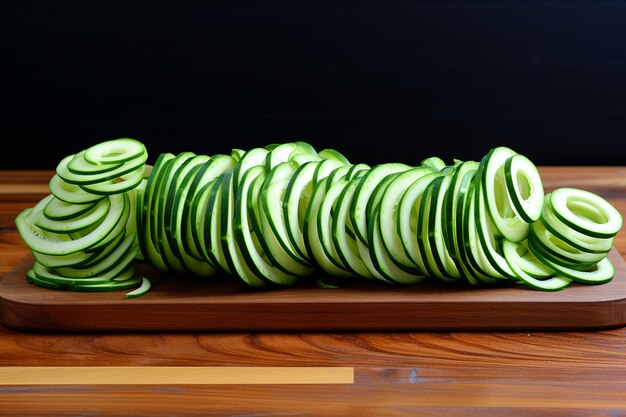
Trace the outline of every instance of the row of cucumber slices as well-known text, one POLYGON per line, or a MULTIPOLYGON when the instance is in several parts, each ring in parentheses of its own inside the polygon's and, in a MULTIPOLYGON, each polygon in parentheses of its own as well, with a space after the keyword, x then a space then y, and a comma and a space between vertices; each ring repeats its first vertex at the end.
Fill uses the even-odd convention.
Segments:
POLYGON ((344 154, 329 148, 318 150, 305 141, 272 144, 245 150, 234 148, 227 154, 204 155, 188 152, 160 154, 153 165, 147 164, 148 154, 142 142, 126 138, 102 142, 61 160, 50 183, 51 194, 16 217, 17 228, 36 259, 27 276, 32 283, 51 288, 88 291, 134 288, 126 296, 139 296, 150 289, 150 281, 135 271, 135 261, 142 260, 163 271, 207 277, 225 274, 235 277, 252 287, 290 286, 309 276, 357 277, 408 286, 431 278, 447 283, 468 283, 474 286, 520 284, 547 291, 561 290, 572 283, 598 284, 610 281, 616 273, 607 255, 622 224, 621 215, 604 197, 576 188, 560 188, 546 194, 537 168, 528 158, 507 147, 494 147, 479 161, 455 161, 449 165, 438 157, 428 157, 416 165, 392 162, 373 165, 351 162, 344 154))

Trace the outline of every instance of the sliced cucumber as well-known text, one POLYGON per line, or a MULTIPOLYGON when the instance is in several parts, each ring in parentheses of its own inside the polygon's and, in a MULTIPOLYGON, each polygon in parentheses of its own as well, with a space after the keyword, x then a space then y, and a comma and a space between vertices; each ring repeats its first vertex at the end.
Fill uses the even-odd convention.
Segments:
POLYGON ((399 172, 405 171, 413 167, 402 163, 383 163, 375 166, 368 170, 361 178, 353 197, 349 213, 356 235, 363 243, 367 244, 367 231, 370 214, 367 209, 372 200, 371 195, 383 179, 389 175, 399 172))
POLYGON ((622 217, 618 210, 607 201, 599 195, 583 190, 565 187, 554 190, 551 193, 550 202, 554 215, 565 224, 571 228, 579 232, 593 237, 604 238, 613 238, 622 227, 622 217))
POLYGON ((399 215, 400 203, 407 189, 419 179, 428 174, 432 173, 432 169, 420 166, 405 171, 396 176, 390 183, 384 193, 381 200, 378 212, 379 220, 378 220, 382 242, 391 260, 398 265, 408 268, 417 268, 419 272, 422 272, 406 253, 399 231, 400 227, 399 215))
POLYGON ((550 291, 557 291, 567 287, 572 281, 572 279, 559 276, 554 276, 544 279, 539 279, 527 273, 520 265, 524 262, 518 251, 519 245, 518 243, 505 240, 503 246, 503 250, 507 260, 515 276, 528 285, 533 288, 550 291))
POLYGON ((129 138, 119 138, 101 142, 86 149, 84 153, 84 158, 86 162, 97 165, 101 164, 105 165, 125 163, 132 160, 140 159, 144 159, 147 154, 147 151, 143 143, 135 139, 129 138))
POLYGON ((605 257, 596 264, 585 269, 578 269, 572 268, 546 258, 541 254, 537 252, 535 256, 561 276, 579 283, 586 284, 603 284, 612 280, 615 274, 615 269, 612 263, 608 257, 605 257))
MULTIPOLYGON (((508 263, 501 252, 499 248, 497 240, 499 239, 495 230, 497 227, 492 222, 487 213, 488 209, 486 201, 486 196, 479 188, 475 195, 475 221, 477 234, 480 245, 479 250, 479 254, 484 254, 488 262, 481 263, 481 267, 489 269, 490 266, 497 272, 491 275, 497 277, 512 278, 514 275, 508 263)), ((519 236, 512 240, 505 237, 503 238, 517 243, 519 236)), ((527 237, 527 231, 523 234, 527 237)))
POLYGON ((184 227, 184 237, 186 238, 182 239, 184 247, 190 255, 201 261, 207 261, 201 249, 202 245, 199 236, 204 236, 203 230, 204 224, 198 217, 206 205, 206 199, 204 195, 209 188, 207 186, 215 181, 217 177, 236 166, 236 160, 229 155, 223 154, 218 154, 210 157, 198 170, 194 175, 190 182, 186 199, 181 203, 184 205, 181 216, 179 220, 181 224, 181 234, 184 227))
POLYGON ((561 258, 573 265, 578 263, 585 264, 595 263, 606 257, 608 253, 594 253, 582 251, 570 245, 547 230, 543 222, 534 222, 531 227, 533 238, 537 238, 537 243, 543 246, 548 251, 552 252, 556 256, 561 258))
POLYGON ((448 173, 437 178, 433 182, 433 193, 431 197, 427 228, 428 233, 424 235, 427 239, 425 246, 429 247, 427 259, 436 277, 446 282, 456 282, 461 278, 458 266, 450 254, 452 248, 448 246, 444 237, 444 228, 443 223, 454 221, 454 219, 448 219, 443 217, 445 198, 452 181, 452 177, 453 171, 448 171, 448 173))
MULTIPOLYGON (((93 205, 87 206, 89 210, 85 212, 74 212, 72 217, 59 220, 55 218, 50 218, 46 213, 46 208, 52 201, 57 201, 51 193, 48 197, 44 198, 46 205, 34 221, 35 225, 48 232, 61 233, 69 233, 78 232, 93 227, 102 221, 109 210, 110 206, 110 199, 103 199, 93 205)), ((58 208, 53 209, 58 211, 58 208)), ((77 207, 81 207, 79 204, 77 207)))
POLYGON ((91 186, 117 179, 124 176, 138 172, 143 172, 143 168, 147 159, 147 154, 124 163, 114 170, 90 174, 75 174, 68 169, 68 163, 74 155, 65 158, 57 165, 56 174, 64 180, 65 182, 81 186, 91 186))
POLYGON ((64 234, 47 232, 36 225, 37 220, 43 207, 41 203, 44 199, 34 207, 32 211, 22 211, 15 219, 17 229, 27 245, 32 250, 41 253, 53 255, 64 255, 87 249, 95 245, 107 237, 115 227, 122 217, 125 210, 129 210, 128 203, 128 198, 124 195, 114 195, 109 197, 110 201, 110 206, 105 217, 93 230, 81 237, 73 239, 68 235, 64 234))
POLYGON ((450 186, 449 190, 456 190, 456 195, 455 202, 450 209, 451 228, 449 228, 448 247, 451 247, 450 256, 455 259, 466 280, 473 285, 479 285, 484 283, 493 284, 497 282, 499 277, 495 278, 483 270, 478 264, 478 262, 474 255, 476 253, 478 244, 475 231, 476 230, 473 213, 474 206, 472 198, 474 194, 474 190, 471 186, 477 171, 478 162, 475 166, 465 163, 457 169, 454 175, 463 175, 463 178, 457 179, 458 185, 450 186))
POLYGON ((282 203, 282 207, 287 234, 292 247, 301 259, 311 263, 311 259, 306 248, 304 240, 304 220, 309 202, 313 193, 314 176, 318 166, 317 162, 310 161, 299 166, 290 178, 284 192, 282 203))
POLYGON ((136 169, 125 174, 120 175, 116 178, 93 184, 79 184, 80 188, 90 193, 98 195, 105 195, 116 194, 130 191, 138 187, 144 178, 144 165, 143 164, 136 166, 136 169))
MULTIPOLYGON (((328 177, 323 177, 314 187, 312 195, 308 204, 304 220, 303 236, 309 259, 311 259, 319 269, 329 274, 339 276, 351 276, 351 272, 345 268, 343 264, 338 264, 324 252, 324 243, 328 245, 332 244, 330 233, 326 233, 323 237, 320 233, 322 227, 325 229, 332 227, 329 222, 330 214, 327 210, 319 213, 327 195, 327 183, 328 177), (324 238, 326 242, 322 242, 324 238)), ((338 197, 338 193, 333 193, 333 197, 338 197)))
MULTIPOLYGON (((477 177, 482 195, 477 199, 484 199, 484 203, 480 203, 481 207, 484 206, 498 234, 503 237, 514 242, 518 242, 526 238, 528 234, 528 223, 521 218, 514 209, 507 187, 506 180, 506 171, 507 161, 518 153, 506 147, 498 147, 493 149, 482 159, 477 177)), ((518 182, 512 180, 515 185, 518 182)))
POLYGON ((278 144, 272 148, 265 158, 265 167, 267 171, 271 171, 276 166, 284 162, 291 161, 295 158, 297 161, 298 157, 295 155, 303 155, 310 158, 319 158, 319 156, 312 147, 304 142, 289 142, 278 144))
POLYGON ((441 174, 437 172, 431 172, 415 180, 406 190, 400 199, 397 214, 397 231, 401 239, 402 245, 406 256, 423 274, 427 274, 428 271, 420 244, 421 237, 424 224, 421 219, 420 214, 424 209, 426 201, 422 202, 424 199, 424 192, 431 182, 441 174))
MULTIPOLYGON (((380 219, 381 221, 380 211, 381 199, 375 204, 369 221, 367 239, 370 253, 371 265, 377 270, 375 276, 382 277, 384 281, 396 284, 410 285, 424 281, 428 277, 421 269, 415 268, 405 267, 396 263, 391 257, 382 239, 380 219)), ((393 180, 397 176, 390 176, 381 182, 380 187, 380 194, 384 194, 384 190, 393 180)))
POLYGON ((527 223, 531 223, 536 221, 540 218, 544 197, 544 189, 540 175, 534 164, 525 156, 519 154, 515 154, 506 160, 504 170, 507 194, 512 204, 513 209, 520 218, 527 223))
POLYGON ((299 166, 287 160, 275 165, 268 172, 261 187, 258 197, 259 212, 261 220, 263 239, 269 243, 270 251, 274 259, 290 273, 296 275, 310 275, 314 270, 313 265, 305 258, 299 255, 290 238, 287 221, 283 208, 286 191, 289 185, 289 181, 299 166))
POLYGON ((67 168, 71 173, 78 175, 89 175, 100 174, 118 169, 123 165, 123 162, 107 164, 93 163, 85 159, 85 154, 86 150, 82 150, 68 159, 67 168))
POLYGON ((253 205, 257 205, 257 196, 264 178, 265 168, 259 164, 247 170, 241 178, 236 192, 237 197, 234 202, 233 232, 239 249, 237 253, 243 268, 247 267, 250 271, 250 275, 238 277, 245 282, 251 281, 251 285, 256 287, 270 285, 286 286, 294 284, 300 278, 287 273, 279 268, 269 259, 265 256, 266 250, 261 242, 264 241, 258 235, 261 231, 253 225, 256 223, 253 205))
POLYGON ((374 278, 374 275, 370 271, 361 257, 356 236, 348 214, 352 199, 360 178, 358 176, 348 180, 338 196, 332 216, 331 235, 334 246, 341 265, 352 275, 357 277, 374 278))
POLYGON ((237 239, 235 237, 234 225, 235 205, 233 175, 234 177, 234 170, 229 170, 223 175, 223 179, 218 186, 221 188, 219 204, 220 241, 218 243, 221 250, 215 256, 221 265, 226 264, 225 270, 235 277, 242 279, 246 284, 252 287, 264 286, 267 283, 260 277, 255 275, 246 262, 237 239))
POLYGON ((171 153, 161 153, 157 159, 153 167, 152 173, 148 179, 141 203, 137 206, 138 232, 138 240, 141 251, 144 255, 145 259, 160 271, 167 271, 168 269, 160 253, 156 243, 155 225, 154 224, 157 218, 155 205, 156 206, 158 184, 161 179, 163 170, 169 160, 175 158, 175 155, 171 153))
POLYGON ((315 253, 319 252, 320 247, 324 254, 318 254, 315 258, 325 271, 333 275, 340 276, 352 276, 353 274, 350 268, 346 266, 333 238, 333 229, 336 218, 333 214, 337 207, 339 199, 349 180, 347 173, 332 181, 330 176, 325 180, 326 184, 331 183, 323 197, 323 200, 317 210, 315 226, 317 231, 316 235, 318 239, 311 246, 318 249, 315 253))
POLYGON ((600 238, 587 235, 571 228, 557 218, 553 213, 550 201, 551 193, 547 193, 545 197, 542 215, 540 219, 546 229, 556 237, 566 243, 579 250, 592 253, 608 253, 613 246, 614 238, 600 238))
POLYGON ((58 174, 54 174, 51 178, 48 185, 51 193, 60 200, 68 204, 77 205, 91 204, 100 200, 105 197, 103 195, 88 193, 90 192, 84 190, 76 184, 71 184, 63 180, 58 174))
POLYGON ((507 147, 492 148, 480 161, 455 161, 449 165, 434 155, 414 166, 395 162, 373 165, 351 162, 345 154, 328 147, 318 152, 311 144, 301 141, 275 143, 249 149, 232 148, 230 153, 207 156, 188 152, 160 154, 153 166, 147 163, 148 152, 140 141, 126 138, 106 141, 62 158, 49 183, 50 194, 15 217, 17 229, 36 260, 26 274, 29 282, 43 287, 79 291, 131 290, 125 296, 132 299, 150 291, 151 280, 136 273, 134 261, 147 262, 161 271, 207 278, 222 273, 239 279, 247 286, 258 288, 295 285, 301 279, 319 272, 334 276, 377 280, 393 285, 411 285, 430 279, 451 283, 468 283, 472 285, 524 285, 539 290, 558 291, 574 283, 599 284, 611 281, 616 271, 607 256, 622 225, 622 214, 600 195, 572 188, 560 188, 545 194, 539 172, 531 160, 507 147))

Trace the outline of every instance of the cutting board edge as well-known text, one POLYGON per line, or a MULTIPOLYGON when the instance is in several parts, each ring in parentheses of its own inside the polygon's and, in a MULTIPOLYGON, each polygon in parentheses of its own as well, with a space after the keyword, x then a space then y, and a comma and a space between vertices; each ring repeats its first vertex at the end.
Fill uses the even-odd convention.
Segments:
MULTIPOLYGON (((426 331, 535 330, 596 330, 618 328, 626 325, 626 291, 619 296, 585 300, 575 299, 568 301, 566 297, 559 301, 517 301, 497 302, 481 300, 460 304, 455 307, 455 314, 449 315, 443 307, 451 305, 434 300, 420 303, 387 302, 311 303, 301 306, 293 302, 284 304, 276 303, 264 306, 259 302, 253 310, 244 302, 239 303, 202 305, 197 303, 177 305, 176 313, 158 313, 160 303, 144 301, 126 304, 127 311, 137 316, 151 315, 153 321, 129 323, 121 320, 111 322, 93 321, 94 317, 114 317, 119 306, 95 303, 70 305, 28 303, 9 299, 0 294, 0 321, 7 327, 21 331, 64 331, 68 332, 131 331, 153 332, 158 331, 174 332, 187 331, 219 332, 238 331, 426 331), (543 312, 548 307, 553 321, 541 320, 537 312, 543 312), (490 316, 498 316, 498 322, 490 322, 490 316), (258 315, 262 312, 264 320, 258 321, 258 315), (578 317, 578 321, 572 321, 571 314, 578 317), (465 321, 459 321, 459 313, 464 317, 465 321), (62 317, 74 317, 70 321, 62 317), (353 321, 357 314, 360 320, 353 321), (198 320, 191 322, 190 317, 198 320)), ((626 264, 617 251, 611 251, 621 278, 626 270, 626 264)), ((16 267, 27 268, 32 258, 25 257, 16 267)))

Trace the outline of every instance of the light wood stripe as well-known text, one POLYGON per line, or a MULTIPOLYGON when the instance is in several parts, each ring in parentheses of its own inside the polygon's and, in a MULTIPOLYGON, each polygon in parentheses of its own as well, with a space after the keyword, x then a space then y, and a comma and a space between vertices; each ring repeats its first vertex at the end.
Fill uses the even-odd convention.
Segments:
POLYGON ((350 384, 354 383, 354 368, 350 367, 225 367, 144 366, 136 367, 131 366, 57 367, 17 367, 0 367, 0 385, 71 385, 116 384, 128 385, 143 384, 350 384))

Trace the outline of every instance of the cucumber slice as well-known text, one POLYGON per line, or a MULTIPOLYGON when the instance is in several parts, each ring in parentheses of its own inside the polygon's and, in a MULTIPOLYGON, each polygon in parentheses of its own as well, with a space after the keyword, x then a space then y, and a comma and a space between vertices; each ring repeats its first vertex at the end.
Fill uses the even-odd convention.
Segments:
MULTIPOLYGON (((115 270, 115 274, 104 274, 100 276, 87 278, 67 277, 58 274, 54 271, 36 262, 35 262, 30 269, 34 279, 64 287, 67 289, 79 289, 82 287, 91 287, 95 285, 100 285, 105 286, 109 285, 113 287, 113 279, 116 278, 121 282, 126 281, 134 275, 134 269, 125 269, 121 272, 115 270)), ((135 286, 132 283, 130 287, 135 286)))
POLYGON ((280 164, 297 158, 297 155, 302 155, 308 158, 320 158, 311 146, 302 142, 288 142, 284 143, 278 144, 272 148, 266 156, 265 161, 265 167, 267 171, 271 171, 275 167, 280 164))
POLYGON ((233 172, 233 176, 235 171, 228 171, 223 175, 217 177, 214 184, 211 188, 204 213, 204 244, 205 253, 209 262, 216 268, 229 275, 233 276, 236 272, 231 270, 225 256, 222 244, 222 199, 224 194, 222 187, 224 183, 224 179, 228 173, 233 172))
MULTIPOLYGON (((520 268, 525 273, 534 278, 547 278, 555 276, 555 272, 549 268, 535 257, 528 244, 528 239, 515 244, 517 245, 515 259, 516 266, 520 268)), ((509 261, 508 256, 506 261, 509 261)))
MULTIPOLYGON (((46 216, 46 207, 53 201, 57 201, 52 193, 48 197, 44 198, 45 208, 38 214, 34 220, 35 225, 48 232, 61 233, 70 233, 77 232, 94 227, 103 220, 110 207, 110 199, 103 199, 92 205, 86 206, 90 209, 83 213, 76 214, 72 217, 59 220, 46 216)), ((80 204, 76 207, 82 207, 80 204)))
POLYGON ((488 214, 498 234, 503 237, 514 242, 518 242, 526 238, 528 234, 528 223, 521 218, 514 209, 507 189, 506 180, 506 161, 518 154, 509 148, 505 147, 498 147, 491 150, 481 161, 479 169, 479 173, 476 178, 482 194, 480 205, 485 207, 488 214))
POLYGON ((71 155, 62 159, 56 168, 56 174, 64 180, 65 182, 81 186, 87 186, 115 180, 121 177, 141 171, 147 159, 147 154, 145 154, 140 157, 124 163, 114 170, 91 174, 75 174, 68 169, 68 163, 75 156, 71 155))
MULTIPOLYGON (((480 244, 479 253, 485 256, 489 265, 497 272, 492 274, 497 277, 511 278, 515 276, 504 256, 499 250, 497 241, 498 237, 496 232, 497 226, 494 225, 487 213, 488 209, 486 201, 486 194, 481 192, 479 187, 475 195, 475 221, 478 240, 480 244)), ((510 240, 514 242, 518 242, 519 235, 512 240, 505 237, 505 239, 510 240)), ((483 268, 488 264, 482 263, 483 268)), ((526 237, 527 232, 523 233, 526 237)))
POLYGON ((117 276, 131 264, 135 259, 137 250, 136 241, 136 234, 132 233, 124 237, 119 245, 105 257, 100 259, 98 263, 92 265, 87 267, 83 266, 75 267, 64 267, 54 268, 55 273, 65 277, 78 278, 88 278, 97 276, 113 278, 117 276))
POLYGON ((313 271, 313 265, 305 258, 299 255, 290 238, 286 217, 283 209, 286 192, 290 180, 298 168, 296 164, 287 160, 276 165, 267 173, 260 190, 257 204, 259 204, 263 237, 270 245, 272 257, 290 273, 297 275, 310 275, 313 271))
POLYGON ((585 264, 568 259, 553 251, 542 243, 535 235, 535 234, 532 228, 528 240, 528 246, 531 251, 537 258, 541 257, 540 262, 546 259, 550 261, 569 268, 584 269, 592 267, 594 263, 585 263, 585 264))
POLYGON ((314 175, 318 166, 317 162, 310 161, 298 167, 289 180, 284 193, 282 207, 287 235, 292 247, 299 257, 311 264, 311 259, 306 248, 304 240, 304 220, 311 196, 313 192, 314 175))
POLYGON ((163 259, 156 244, 156 227, 154 223, 157 219, 156 211, 157 191, 159 183, 162 179, 164 168, 170 160, 176 156, 171 153, 161 153, 157 159, 153 167, 152 172, 147 181, 143 196, 142 203, 137 206, 137 219, 139 220, 137 224, 140 249, 146 260, 156 268, 161 271, 168 271, 168 268, 163 259))
POLYGON ((366 278, 370 279, 374 277, 360 255, 353 226, 350 221, 349 212, 351 201, 357 187, 360 177, 357 176, 348 180, 343 187, 337 199, 332 217, 331 232, 332 241, 341 265, 353 276, 366 278))
POLYGON ((477 202, 481 194, 480 190, 472 187, 469 192, 464 216, 466 224, 466 230, 463 234, 467 240, 466 247, 470 264, 481 274, 490 277, 490 281, 493 279, 504 279, 507 277, 503 273, 494 266, 495 261, 488 258, 486 251, 493 249, 494 241, 495 237, 484 208, 481 210, 477 202), (487 230, 482 230, 484 225, 487 230))
MULTIPOLYGON (((339 276, 354 276, 354 268, 347 266, 344 260, 348 254, 340 253, 342 249, 338 244, 338 239, 342 239, 344 245, 351 245, 346 239, 354 240, 354 233, 351 227, 346 229, 346 223, 349 205, 344 205, 346 201, 344 191, 350 181, 359 179, 370 167, 362 164, 342 166, 336 169, 324 179, 325 185, 325 193, 321 204, 318 210, 316 225, 319 242, 316 242, 324 252, 324 256, 320 255, 324 263, 329 261, 341 271, 335 274, 339 276), (344 202, 343 213, 341 219, 338 214, 340 202, 344 202), (338 227, 334 224, 339 221, 338 227), (340 234, 347 234, 341 237, 340 234)), ((370 274, 366 271, 362 271, 366 275, 370 274)))
MULTIPOLYGON (((416 284, 427 279, 427 275, 423 273, 421 269, 415 268, 404 267, 395 263, 389 254, 386 247, 383 242, 381 234, 380 215, 380 199, 372 210, 372 214, 369 223, 367 236, 371 260, 371 264, 377 271, 376 277, 382 277, 384 281, 395 284, 406 285, 416 284)), ((388 177, 381 184, 381 189, 390 183, 394 177, 388 177)))
POLYGON ((613 246, 614 238, 600 238, 591 236, 577 231, 569 227, 557 218, 553 213, 550 201, 550 192, 544 197, 544 204, 540 220, 545 228, 551 233, 559 239, 573 247, 581 251, 592 253, 608 253, 613 246))
POLYGON ((125 174, 121 175, 114 179, 109 180, 93 184, 80 184, 79 187, 87 192, 98 195, 108 195, 121 193, 130 191, 138 187, 140 183, 145 179, 144 172, 145 165, 138 165, 136 169, 125 174))
MULTIPOLYGON (((188 202, 192 200, 194 194, 190 192, 193 182, 202 170, 206 168, 207 162, 211 157, 199 155, 191 162, 178 173, 180 179, 175 187, 170 187, 167 198, 167 205, 169 205, 171 213, 167 216, 168 222, 165 226, 167 237, 170 241, 170 247, 181 256, 189 256, 194 257, 189 250, 187 234, 191 231, 183 221, 185 209, 189 207, 188 202)), ((197 261, 203 259, 195 257, 197 261)), ((188 221, 188 212, 185 221, 188 221)))
POLYGON ((101 201, 105 199, 100 199, 94 202, 83 204, 76 204, 68 203, 59 199, 53 193, 53 197, 48 201, 45 206, 42 213, 47 219, 59 221, 71 219, 82 215, 93 209, 98 201, 101 201))
POLYGON ((584 284, 590 284, 595 285, 607 283, 613 279, 615 274, 615 269, 612 263, 607 256, 594 265, 582 270, 570 268, 557 262, 555 262, 543 256, 544 255, 536 251, 535 256, 558 274, 568 279, 584 284))
POLYGON ((339 151, 335 149, 331 148, 326 148, 319 151, 318 154, 321 158, 333 160, 339 162, 344 165, 349 165, 350 163, 349 159, 345 155, 339 151))
POLYGON ((544 200, 544 189, 540 175, 534 164, 525 156, 516 153, 505 161, 504 171, 507 194, 512 204, 512 208, 519 217, 528 224, 537 221, 540 217, 544 200))
POLYGON ((151 281, 149 279, 145 277, 141 277, 141 284, 135 289, 125 294, 124 298, 136 298, 145 294, 151 289, 152 285, 151 281))
POLYGON ((424 192, 430 183, 441 174, 437 172, 431 172, 415 180, 407 189, 400 199, 397 214, 397 231, 400 237, 405 254, 410 261, 424 274, 428 273, 423 254, 419 242, 423 227, 423 224, 421 220, 420 211, 423 211, 422 207, 426 202, 422 203, 424 196, 424 192))
POLYGON ((373 192, 383 179, 389 175, 399 172, 405 171, 413 167, 402 163, 383 163, 375 166, 368 170, 361 178, 353 197, 349 213, 357 238, 367 245, 367 232, 370 214, 367 209, 368 205, 372 201, 371 197, 373 192))
POLYGON ((427 233, 423 235, 427 238, 425 245, 429 247, 427 259, 430 264, 432 270, 439 279, 446 282, 456 282, 461 278, 458 267, 451 256, 443 234, 443 223, 454 219, 444 219, 442 215, 446 195, 452 180, 452 175, 449 173, 436 178, 432 183, 433 188, 428 215, 428 222, 427 233))
POLYGON ((316 163, 316 168, 313 174, 312 184, 314 186, 331 174, 335 170, 348 165, 344 163, 339 159, 322 159, 317 165, 316 163))
POLYGON ((214 182, 217 177, 236 166, 236 160, 229 155, 223 154, 217 154, 210 157, 198 170, 194 175, 189 186, 187 196, 182 203, 184 207, 180 216, 181 230, 184 228, 184 235, 186 238, 182 239, 184 247, 189 254, 199 260, 204 261, 208 261, 201 250, 200 240, 199 236, 204 236, 203 230, 204 224, 198 217, 199 212, 198 206, 202 200, 202 210, 206 205, 206 199, 203 194, 208 190, 207 185, 214 182))
POLYGON ((54 174, 51 178, 48 185, 51 193, 60 200, 68 204, 78 205, 91 204, 96 202, 104 198, 104 195, 93 194, 86 191, 77 185, 68 183, 61 178, 58 174, 54 174))
POLYGON ((462 179, 455 181, 459 184, 449 187, 449 193, 452 189, 456 196, 455 201, 448 210, 452 219, 449 231, 449 245, 452 249, 450 253, 452 258, 458 261, 457 263, 465 278, 471 285, 480 285, 484 283, 494 284, 499 279, 491 277, 482 270, 478 265, 472 253, 472 246, 476 247, 475 233, 471 233, 470 230, 475 231, 474 218, 470 209, 473 207, 470 203, 474 188, 470 187, 477 172, 478 163, 474 164, 464 164, 458 168, 454 175, 460 175, 464 172, 462 179))
POLYGON ((214 276, 218 270, 203 259, 199 259, 188 252, 185 245, 188 240, 185 234, 187 228, 183 226, 182 222, 183 202, 186 201, 192 180, 200 169, 208 161, 209 157, 201 155, 194 155, 181 164, 175 173, 172 181, 168 187, 163 221, 164 227, 164 243, 180 263, 183 269, 193 274, 204 278, 214 276))
POLYGON ((444 160, 437 156, 433 156, 423 159, 419 164, 423 167, 427 167, 433 171, 435 171, 439 172, 446 168, 447 165, 444 160))
POLYGON ((399 219, 400 202, 406 191, 414 182, 426 175, 432 173, 432 169, 420 166, 405 171, 396 176, 390 183, 384 193, 381 200, 378 212, 379 220, 378 219, 382 242, 391 260, 398 265, 408 268, 419 268, 409 257, 406 253, 399 231, 399 219))
POLYGON ((265 166, 267 157, 270 152, 268 149, 264 148, 256 147, 244 152, 239 157, 236 164, 235 171, 233 179, 234 183, 233 184, 234 188, 237 189, 242 176, 245 175, 246 171, 251 168, 257 165, 265 166))
POLYGON ((342 258, 339 254, 333 238, 333 228, 336 218, 334 215, 338 201, 349 179, 345 173, 342 177, 332 181, 330 176, 323 181, 332 184, 327 189, 322 201, 317 211, 315 226, 317 231, 316 235, 318 239, 312 246, 315 248, 322 248, 323 254, 315 257, 316 261, 320 264, 325 271, 337 276, 353 276, 352 271, 344 263, 342 258), (329 261, 333 266, 327 265, 329 261))
MULTIPOLYGON (((215 256, 223 258, 224 262, 227 266, 225 269, 232 275, 240 279, 248 285, 252 287, 258 287, 266 285, 266 282, 261 278, 255 275, 246 262, 234 233, 235 198, 234 195, 235 191, 233 182, 234 170, 230 170, 223 174, 223 179, 219 185, 221 189, 219 226, 220 224, 220 243, 221 251, 215 256)), ((218 258, 218 262, 222 263, 218 258)))
POLYGON ((127 209, 128 199, 125 195, 114 195, 109 197, 110 201, 110 206, 105 217, 93 230, 81 237, 73 239, 67 234, 52 233, 47 232, 36 225, 36 220, 43 209, 44 204, 39 203, 34 207, 32 211, 22 211, 15 219, 16 226, 20 234, 29 248, 34 251, 41 253, 52 255, 63 255, 87 249, 95 245, 107 237, 113 230, 127 209))
POLYGON ((532 288, 550 291, 558 291, 563 289, 570 285, 573 279, 559 276, 554 276, 544 279, 539 279, 525 272, 525 271, 520 265, 524 262, 518 251, 519 245, 518 243, 505 240, 503 244, 503 250, 507 261, 516 277, 532 288))
POLYGON ((206 240, 207 233, 211 231, 205 231, 206 215, 207 204, 213 188, 217 182, 217 178, 216 178, 202 186, 194 196, 191 208, 190 217, 190 221, 193 225, 191 232, 193 243, 193 245, 189 247, 196 249, 199 259, 207 262, 213 266, 213 268, 219 269, 219 265, 217 265, 212 257, 208 254, 209 247, 206 240))
POLYGON ((147 151, 143 143, 137 140, 130 138, 120 138, 101 142, 86 149, 84 153, 84 157, 85 161, 96 165, 100 164, 105 165, 125 163, 132 160, 143 159, 147 156, 147 151))
MULTIPOLYGON (((294 284, 299 277, 291 275, 278 268, 264 255, 265 251, 256 232, 261 232, 253 224, 254 210, 251 206, 257 204, 258 191, 263 180, 265 172, 264 167, 259 165, 248 169, 241 178, 234 203, 233 231, 239 250, 237 254, 241 263, 251 271, 247 279, 252 280, 252 285, 257 286, 271 285, 278 286, 285 286, 294 284)), ((245 276, 239 278, 246 280, 245 276)))
POLYGON ((591 192, 579 189, 564 187, 552 191, 550 197, 550 202, 554 215, 566 225, 579 232, 593 237, 604 238, 613 238, 622 227, 622 217, 619 211, 606 200, 600 196, 591 192))
POLYGON ((85 158, 86 149, 73 155, 69 160, 67 164, 67 168, 71 173, 79 175, 90 175, 99 174, 112 171, 119 168, 123 165, 123 162, 112 164, 104 164, 88 162, 85 158))
MULTIPOLYGON (((304 220, 303 238, 309 259, 311 259, 319 269, 329 274, 342 277, 348 277, 352 275, 343 264, 337 265, 332 259, 328 257, 324 250, 324 245, 320 232, 320 228, 326 228, 331 227, 329 223, 330 215, 327 209, 320 214, 320 210, 325 200, 327 193, 327 183, 328 177, 325 177, 315 185, 306 212, 304 220), (322 222, 320 227, 317 225, 322 222)), ((331 245, 331 241, 330 232, 326 232, 325 237, 327 241, 327 245, 331 245)), ((333 197, 338 197, 337 192, 333 197)))
POLYGON ((607 252, 601 253, 593 253, 582 251, 570 245, 548 231, 543 222, 536 222, 531 225, 533 237, 537 237, 537 243, 542 245, 547 250, 571 264, 575 264, 579 263, 586 264, 596 263, 609 254, 607 252))

